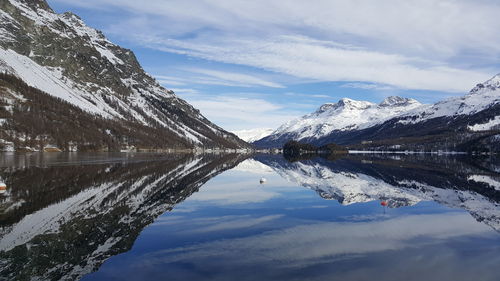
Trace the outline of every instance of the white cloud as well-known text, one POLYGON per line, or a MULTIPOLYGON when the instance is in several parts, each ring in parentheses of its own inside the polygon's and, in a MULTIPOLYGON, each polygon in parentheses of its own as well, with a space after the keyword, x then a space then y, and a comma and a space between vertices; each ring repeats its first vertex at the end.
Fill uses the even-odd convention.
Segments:
POLYGON ((297 113, 286 109, 281 106, 262 99, 237 97, 242 94, 236 94, 229 96, 205 97, 199 95, 195 97, 185 97, 190 103, 201 111, 203 115, 218 124, 229 130, 249 129, 265 127, 270 127, 274 128, 291 119, 296 118, 297 113))
POLYGON ((199 91, 195 89, 183 88, 171 88, 169 89, 175 92, 173 93, 180 94, 190 94, 194 95, 195 94, 199 94, 199 91))
POLYGON ((314 79, 320 81, 357 81, 384 84, 406 89, 435 90, 454 92, 464 92, 471 88, 479 81, 483 81, 489 78, 490 74, 482 71, 466 70, 451 67, 420 59, 353 48, 341 48, 333 46, 325 41, 313 40, 309 38, 292 36, 286 36, 276 39, 255 41, 251 39, 228 40, 217 45, 198 44, 175 40, 142 37, 144 44, 162 50, 195 56, 215 61, 245 65, 308 79, 314 79))
POLYGON ((218 85, 234 87, 261 87, 284 88, 285 86, 262 77, 254 75, 225 71, 191 67, 178 67, 168 70, 171 74, 174 70, 175 74, 169 75, 163 75, 159 74, 155 75, 156 79, 167 88, 173 86, 196 85, 218 85))
POLYGON ((310 95, 310 97, 319 98, 331 98, 331 96, 327 95, 317 94, 314 94, 310 95))
POLYGON ((169 88, 172 86, 183 86, 188 84, 185 80, 177 77, 161 75, 155 75, 156 80, 161 84, 168 88, 169 88))
POLYGON ((395 90, 395 88, 390 86, 377 84, 367 83, 360 83, 355 82, 351 83, 347 83, 342 85, 341 87, 346 88, 353 88, 371 90, 377 90, 381 91, 388 90, 395 90))
POLYGON ((230 72, 214 70, 198 68, 187 68, 188 71, 191 72, 202 74, 209 78, 203 78, 198 81, 194 80, 193 83, 206 84, 214 84, 234 86, 245 87, 262 86, 267 87, 280 88, 284 88, 284 86, 252 75, 230 72))
POLYGON ((496 1, 436 0, 412 0, 408 1, 388 0, 373 1, 367 0, 321 0, 311 1, 291 0, 287 1, 271 0, 222 0, 206 1, 184 0, 150 0, 147 5, 133 0, 93 0, 83 1, 53 0, 74 5, 93 5, 97 7, 113 7, 129 11, 130 19, 117 23, 108 30, 125 36, 150 47, 216 61, 247 65, 303 78, 331 81, 355 81, 384 84, 398 88, 463 92, 496 73, 490 69, 483 69, 484 65, 499 65, 500 39, 498 35, 500 4, 496 1))
POLYGON ((331 95, 321 94, 312 94, 302 93, 288 92, 283 94, 286 96, 302 97, 317 98, 332 98, 332 96, 331 95))

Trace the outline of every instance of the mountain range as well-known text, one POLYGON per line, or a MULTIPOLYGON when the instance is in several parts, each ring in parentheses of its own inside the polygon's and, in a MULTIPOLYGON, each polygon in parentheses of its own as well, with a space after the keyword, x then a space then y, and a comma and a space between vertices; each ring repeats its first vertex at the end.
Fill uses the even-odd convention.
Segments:
POLYGON ((295 120, 290 121, 280 127, 268 136, 254 142, 257 147, 282 147, 287 141, 292 140, 319 145, 334 143, 346 145, 352 148, 434 150, 478 150, 493 149, 498 151, 500 147, 500 75, 496 75, 489 80, 476 86, 465 96, 452 98, 433 104, 422 104, 413 99, 394 96, 388 97, 378 104, 365 101, 357 101, 345 98, 336 103, 328 103, 321 106, 318 110, 295 120))
POLYGON ((164 88, 151 76, 143 70, 132 51, 112 43, 99 31, 88 26, 76 15, 69 12, 57 15, 44 0, 0 0, 0 70, 2 74, 0 88, 0 150, 39 150, 52 147, 63 150, 117 150, 125 148, 163 149, 172 148, 183 149, 206 148, 249 148, 248 144, 207 120, 200 112, 171 91, 164 88))

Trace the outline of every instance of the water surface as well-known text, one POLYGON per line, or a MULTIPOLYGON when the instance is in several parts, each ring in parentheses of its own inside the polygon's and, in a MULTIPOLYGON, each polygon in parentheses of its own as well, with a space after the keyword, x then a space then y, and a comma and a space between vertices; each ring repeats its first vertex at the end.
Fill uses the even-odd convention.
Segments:
POLYGON ((222 155, 100 154, 13 154, 0 156, 0 177, 8 186, 7 192, 0 194, 0 280, 75 280, 341 280, 498 280, 500 259, 500 164, 496 159, 412 155, 354 155, 338 159, 313 158, 287 160, 280 156, 226 154, 222 155), (263 177, 267 179, 264 185, 258 181, 263 177))

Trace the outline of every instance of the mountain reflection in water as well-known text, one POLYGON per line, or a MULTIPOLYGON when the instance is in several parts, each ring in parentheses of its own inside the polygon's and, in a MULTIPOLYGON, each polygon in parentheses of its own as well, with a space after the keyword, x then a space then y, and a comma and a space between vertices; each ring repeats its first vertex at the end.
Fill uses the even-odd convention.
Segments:
POLYGON ((258 155, 249 160, 247 155, 143 155, 129 156, 106 154, 29 154, 0 156, 0 178, 9 187, 6 193, 0 195, 0 280, 71 280, 83 278, 87 280, 157 279, 186 280, 330 280, 371 280, 374 274, 390 270, 391 276, 384 276, 384 280, 422 280, 445 280, 452 277, 457 281, 480 276, 477 280, 494 280, 500 271, 495 264, 500 261, 500 174, 500 162, 492 158, 438 157, 411 155, 352 155, 339 159, 318 158, 289 161, 280 156, 258 155), (379 212, 381 200, 387 203, 387 215, 379 212), (258 182, 263 176, 268 180, 264 185, 258 182))
POLYGON ((213 156, 172 155, 162 158, 134 158, 126 159, 84 154, 79 157, 68 153, 67 158, 40 159, 40 155, 31 155, 29 160, 12 156, 8 163, 14 165, 0 169, 0 175, 11 189, 0 197, 0 278, 26 280, 37 278, 52 280, 57 280, 62 278, 77 279, 95 270, 109 257, 129 250, 143 228, 153 222, 155 218, 196 192, 206 181, 227 169, 234 167, 245 156, 233 155, 213 156), (68 165, 76 160, 78 165, 68 165), (95 163, 112 162, 104 164, 95 163))
POLYGON ((287 161, 281 157, 260 156, 256 158, 263 163, 271 167, 284 178, 297 184, 314 190, 322 197, 326 199, 335 199, 344 205, 377 200, 387 202, 389 207, 393 208, 414 205, 422 201, 434 201, 445 206, 467 210, 473 217, 500 232, 500 162, 496 159, 488 158, 484 159, 480 158, 474 160, 463 156, 457 157, 450 157, 422 155, 352 155, 332 161, 319 157, 313 159, 297 161, 287 161))

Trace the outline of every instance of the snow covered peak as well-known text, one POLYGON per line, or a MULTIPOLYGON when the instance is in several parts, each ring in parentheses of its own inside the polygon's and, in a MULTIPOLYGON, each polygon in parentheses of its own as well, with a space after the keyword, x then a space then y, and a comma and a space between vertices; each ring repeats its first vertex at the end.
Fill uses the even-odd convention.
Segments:
POLYGON ((256 128, 258 129, 240 130, 231 132, 235 134, 239 137, 239 138, 245 141, 250 143, 254 141, 258 140, 271 134, 274 130, 275 129, 267 128, 256 128))
POLYGON ((339 105, 336 103, 326 103, 321 106, 320 107, 316 112, 316 113, 320 114, 327 111, 333 109, 331 108, 335 108, 339 105))
POLYGON ((370 107, 374 105, 373 103, 365 101, 357 101, 352 99, 346 98, 342 98, 338 103, 338 105, 348 109, 365 109, 370 107))
POLYGON ((270 137, 273 139, 277 139, 285 135, 289 138, 292 134, 293 139, 299 140, 307 138, 317 139, 328 135, 335 131, 347 131, 367 128, 377 124, 380 124, 387 120, 421 106, 418 101, 411 99, 396 97, 390 97, 385 100, 379 105, 366 101, 357 101, 352 99, 346 98, 341 99, 338 103, 328 103, 321 106, 318 110, 313 113, 291 121, 278 128, 270 137))
POLYGON ((468 95, 447 99, 432 105, 424 106, 408 113, 404 116, 409 118, 400 122, 407 123, 417 123, 434 118, 443 117, 451 117, 461 115, 471 115, 492 107, 500 103, 500 74, 482 83, 479 84, 471 90, 468 95))
POLYGON ((387 97, 379 104, 345 98, 336 103, 328 103, 321 106, 317 111, 287 123, 278 128, 273 134, 253 143, 260 147, 280 147, 288 141, 293 140, 312 143, 321 145, 330 142, 346 143, 351 142, 361 142, 365 138, 385 138, 385 130, 391 131, 391 138, 397 135, 401 136, 409 132, 415 133, 415 128, 404 127, 434 119, 431 129, 425 126, 417 129, 433 130, 441 132, 446 128, 452 130, 449 126, 449 121, 454 121, 454 131, 461 130, 485 131, 496 130, 500 128, 500 116, 498 109, 500 105, 500 73, 487 81, 478 85, 467 95, 451 98, 432 104, 422 104, 414 99, 396 96, 387 97), (358 133, 354 132, 370 128, 381 125, 378 130, 369 130, 358 133))
POLYGON ((338 110, 360 110, 368 108, 375 105, 376 104, 366 101, 358 101, 348 98, 342 98, 336 103, 326 103, 321 106, 318 110, 316 110, 314 114, 322 114, 326 112, 330 113, 330 112, 338 110))
POLYGON ((378 105, 382 107, 391 106, 406 106, 410 104, 420 104, 417 100, 409 98, 405 98, 397 96, 390 96, 386 98, 378 105))
POLYGON ((470 91, 470 95, 477 94, 481 94, 493 91, 497 91, 500 90, 500 74, 495 75, 495 76, 483 83, 478 84, 470 91))
MULTIPOLYGON (((343 110, 364 110, 377 107, 377 105, 377 104, 371 102, 365 101, 359 101, 348 98, 341 98, 338 103, 327 103, 322 105, 315 113, 320 114, 333 111, 338 109, 343 110)), ((421 105, 417 100, 409 98, 405 98, 397 96, 391 96, 384 99, 378 106, 379 107, 405 107, 410 106, 421 105)))

